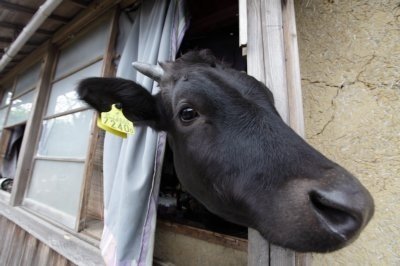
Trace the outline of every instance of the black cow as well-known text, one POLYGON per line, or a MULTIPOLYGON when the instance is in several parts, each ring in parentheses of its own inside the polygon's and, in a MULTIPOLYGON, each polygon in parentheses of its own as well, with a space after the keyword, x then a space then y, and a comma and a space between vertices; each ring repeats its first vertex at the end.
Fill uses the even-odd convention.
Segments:
POLYGON ((189 52, 174 62, 161 63, 161 67, 135 63, 136 68, 159 83, 161 92, 153 96, 142 87, 134 82, 117 78, 91 78, 83 80, 78 87, 79 96, 99 112, 109 111, 111 104, 120 103, 125 116, 138 125, 149 126, 158 131, 166 131, 174 156, 174 162, 178 178, 186 189, 212 212, 229 221, 258 230, 264 238, 275 244, 302 252, 325 252, 338 249, 353 241, 372 217, 374 210, 373 200, 370 194, 352 174, 328 159, 309 145, 283 122, 275 108, 273 96, 267 87, 252 77, 223 65, 207 50, 189 52))

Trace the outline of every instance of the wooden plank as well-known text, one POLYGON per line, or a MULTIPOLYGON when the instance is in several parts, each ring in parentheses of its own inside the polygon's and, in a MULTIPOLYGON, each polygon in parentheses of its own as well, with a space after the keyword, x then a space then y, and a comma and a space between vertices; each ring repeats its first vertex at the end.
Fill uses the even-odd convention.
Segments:
MULTIPOLYGON (((304 131, 299 63, 294 14, 293 0, 287 2, 285 7, 281 7, 281 0, 248 0, 247 4, 248 30, 247 56, 248 66, 248 73, 254 76, 259 80, 265 83, 274 94, 275 104, 284 121, 290 125, 301 135, 304 131), (264 74, 259 72, 264 70, 264 74)), ((256 231, 249 229, 249 265, 308 265, 307 255, 296 255, 295 252, 272 245, 268 248, 268 244, 256 231)))
POLYGON ((68 0, 68 2, 77 6, 81 8, 87 8, 89 6, 87 2, 86 1, 78 0, 68 0))
POLYGON ((260 0, 248 0, 247 5, 247 16, 248 20, 247 27, 248 36, 247 51, 247 72, 252 76, 262 82, 265 82, 264 59, 264 55, 262 51, 263 47, 262 31, 261 24, 261 5, 260 0))
POLYGON ((269 259, 270 261, 269 254, 269 245, 267 241, 255 230, 249 228, 248 238, 249 243, 248 250, 248 265, 250 266, 254 266, 269 265, 269 259))
POLYGON ((112 15, 112 19, 109 30, 108 37, 108 42, 105 53, 103 58, 104 62, 102 70, 102 76, 107 77, 114 77, 116 71, 115 67, 113 63, 113 59, 115 58, 115 52, 116 54, 115 48, 117 39, 118 29, 118 22, 120 14, 119 8, 114 8, 112 15))
POLYGON ((283 37, 281 0, 261 0, 261 12, 262 34, 264 59, 265 85, 274 93, 275 105, 283 120, 288 123, 289 119, 288 106, 288 100, 286 74, 285 58, 283 42, 283 37))
POLYGON ((49 43, 47 43, 47 48, 48 52, 41 70, 40 79, 37 86, 37 91, 36 98, 33 104, 31 115, 27 123, 20 151, 20 157, 18 161, 10 204, 14 206, 21 204, 26 189, 32 163, 32 159, 34 156, 36 145, 31 145, 36 143, 40 132, 40 127, 36 125, 42 124, 42 116, 45 109, 47 97, 49 90, 49 84, 54 67, 56 54, 53 46, 49 43))
MULTIPOLYGON (((4 21, 0 21, 0 27, 8 29, 12 29, 20 32, 21 31, 22 31, 25 26, 25 25, 22 24, 12 23, 4 21)), ((46 30, 42 29, 37 29, 36 32, 37 33, 50 36, 51 35, 54 33, 51 31, 46 30)))
POLYGON ((38 249, 38 253, 35 259, 36 262, 35 265, 50 265, 52 264, 48 264, 48 262, 50 255, 51 251, 49 247, 47 245, 43 244, 41 244, 38 249))
POLYGON ((157 220, 157 230, 162 229, 167 231, 171 231, 176 233, 188 236, 205 241, 216 244, 243 251, 246 251, 249 242, 245 239, 240 238, 226 235, 198 228, 186 225, 179 224, 167 221, 161 220, 157 220))
POLYGON ((21 260, 21 265, 30 265, 33 260, 34 262, 34 259, 37 253, 37 249, 39 244, 38 240, 34 237, 30 235, 28 235, 26 243, 24 246, 23 254, 21 260))
POLYGON ((15 224, 11 223, 8 221, 7 220, 6 227, 2 229, 2 242, 3 240, 5 244, 3 247, 0 254, 0 265, 7 265, 7 262, 8 256, 11 252, 11 250, 12 246, 10 244, 16 231, 16 227, 15 224))
MULTIPOLYGON (((37 10, 32 8, 6 1, 2 0, 0 0, 0 7, 1 5, 4 9, 8 9, 8 10, 20 12, 28 14, 33 15, 37 12, 37 10)), ((55 15, 49 15, 49 19, 55 20, 60 22, 65 23, 69 22, 69 19, 61 16, 55 15)))
MULTIPOLYGON (((0 216, 4 216, 11 221, 15 221, 11 223, 14 227, 16 225, 20 227, 32 236, 44 244, 48 245, 54 251, 69 259, 73 263, 80 265, 104 265, 104 262, 101 256, 100 251, 98 248, 98 242, 80 235, 79 238, 63 230, 28 212, 20 207, 12 207, 1 202, 0 203, 0 216)), ((32 242, 30 246, 35 246, 32 242)), ((31 265, 30 263, 21 265, 31 265)), ((56 264, 47 264, 51 266, 56 264)), ((11 231, 11 229, 7 229, 7 231, 11 231)))
MULTIPOLYGON (((300 63, 297 38, 297 34, 295 16, 294 0, 287 0, 285 5, 282 10, 283 22, 286 63, 286 68, 288 92, 289 114, 289 124, 301 137, 305 137, 304 118, 302 96, 301 82, 300 63)), ((311 265, 311 255, 307 254, 296 253, 294 265, 301 266, 311 265)))
POLYGON ((295 252, 291 250, 282 248, 274 245, 270 245, 270 265, 273 266, 291 266, 295 265, 295 258, 296 260, 295 252))
MULTIPOLYGON (((247 25, 248 38, 247 47, 247 71, 249 75, 251 75, 260 81, 265 82, 263 43, 261 21, 261 4, 260 0, 247 0, 247 16, 248 20, 247 25)), ((269 265, 269 243, 263 239, 258 232, 253 229, 249 228, 248 233, 248 266, 269 265)))
POLYGON ((288 91, 289 113, 290 125, 300 136, 304 137, 305 132, 304 125, 304 120, 302 96, 301 81, 300 66, 299 62, 300 62, 298 49, 297 34, 295 18, 294 0, 288 0, 282 11, 283 17, 284 36, 286 63, 286 70, 288 91))
POLYGON ((23 265, 21 262, 22 257, 23 253, 23 249, 20 247, 24 246, 25 242, 26 235, 27 235, 25 231, 18 227, 16 227, 15 233, 13 236, 12 242, 6 244, 11 246, 9 254, 7 254, 8 256, 7 263, 6 261, 5 265, 23 265))

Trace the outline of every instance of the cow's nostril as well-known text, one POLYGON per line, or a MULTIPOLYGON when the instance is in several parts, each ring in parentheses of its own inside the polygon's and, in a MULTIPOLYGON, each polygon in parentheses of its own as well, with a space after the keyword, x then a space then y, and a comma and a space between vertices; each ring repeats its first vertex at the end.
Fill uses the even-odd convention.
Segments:
POLYGON ((347 240, 355 235, 361 227, 361 223, 359 221, 357 213, 349 207, 343 204, 342 199, 336 199, 330 195, 314 191, 309 194, 311 203, 312 203, 314 209, 318 215, 319 219, 328 227, 330 231, 347 240))

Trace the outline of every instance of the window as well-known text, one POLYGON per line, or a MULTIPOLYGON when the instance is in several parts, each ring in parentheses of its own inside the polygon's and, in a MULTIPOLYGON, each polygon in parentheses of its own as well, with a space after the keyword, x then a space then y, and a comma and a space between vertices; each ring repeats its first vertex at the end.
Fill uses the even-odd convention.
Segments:
POLYGON ((1 142, 0 155, 0 173, 1 179, 0 184, 0 188, 10 193, 15 175, 18 159, 22 141, 24 135, 26 123, 32 110, 32 106, 36 95, 36 86, 39 79, 42 62, 38 62, 18 75, 14 84, 8 84, 5 88, 3 96, 0 105, 0 118, 1 142))
POLYGON ((61 49, 59 53, 50 87, 47 105, 44 111, 40 135, 33 160, 30 180, 24 200, 23 205, 43 216, 72 229, 78 229, 83 197, 85 180, 88 167, 88 152, 90 148, 94 114, 85 103, 79 100, 75 89, 78 82, 87 77, 102 76, 103 60, 108 42, 110 21, 109 16, 88 30, 72 42, 61 49))

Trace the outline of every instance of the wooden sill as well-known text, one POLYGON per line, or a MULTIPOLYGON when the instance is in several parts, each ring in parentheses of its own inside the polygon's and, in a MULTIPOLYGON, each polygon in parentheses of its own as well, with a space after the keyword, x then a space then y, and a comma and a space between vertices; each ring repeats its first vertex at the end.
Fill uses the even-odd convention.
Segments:
POLYGON ((105 265, 98 246, 98 243, 94 242, 90 243, 86 240, 82 239, 80 234, 76 234, 62 229, 44 220, 37 217, 21 207, 13 207, 8 205, 1 201, 0 202, 0 214, 20 227, 28 233, 49 247, 75 264, 80 265, 105 265))
POLYGON ((171 231, 175 233, 184 235, 198 239, 208 242, 220 245, 238 250, 247 252, 248 246, 248 240, 236 237, 226 235, 197 228, 185 225, 175 223, 163 220, 157 220, 157 230, 159 229, 169 231, 171 231))

